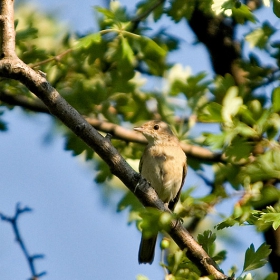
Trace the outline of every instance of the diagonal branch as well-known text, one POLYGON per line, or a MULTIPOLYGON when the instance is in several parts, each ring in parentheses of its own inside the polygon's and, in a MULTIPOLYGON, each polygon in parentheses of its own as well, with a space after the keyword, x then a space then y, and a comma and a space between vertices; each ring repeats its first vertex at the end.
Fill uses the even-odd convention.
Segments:
MULTIPOLYGON (((109 140, 101 135, 72 107, 63 98, 49 83, 44 76, 30 68, 14 55, 8 56, 2 51, 2 59, 0 62, 0 75, 7 78, 11 78, 19 81, 25 85, 28 89, 41 99, 49 110, 51 114, 55 116, 70 129, 102 158, 110 168, 111 172, 115 175, 133 192, 143 205, 156 208, 160 210, 170 212, 164 204, 158 197, 155 191, 143 177, 132 169, 124 159, 112 145, 109 140)), ((170 236, 175 240, 179 247, 183 250, 187 248, 188 257, 200 268, 202 275, 211 275, 216 279, 231 279, 220 271, 215 263, 202 248, 192 237, 184 227, 177 221, 172 221, 171 224, 170 236)), ((1 18, 5 18, 11 16, 13 19, 13 0, 1 0, 1 18)), ((9 34, 14 34, 14 24, 10 21, 4 24, 1 20, 0 28, 3 32, 4 26, 9 29, 9 34)), ((4 41, 10 40, 10 36, 1 36, 2 46, 4 41)), ((10 41, 14 42, 13 37, 10 41)))

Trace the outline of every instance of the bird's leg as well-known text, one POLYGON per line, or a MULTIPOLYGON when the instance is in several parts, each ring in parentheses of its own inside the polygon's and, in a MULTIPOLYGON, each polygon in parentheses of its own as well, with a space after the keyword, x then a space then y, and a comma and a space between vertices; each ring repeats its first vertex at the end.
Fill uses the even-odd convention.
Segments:
POLYGON ((150 186, 151 185, 149 181, 148 181, 143 177, 139 176, 139 179, 137 184, 136 185, 135 190, 134 188, 134 193, 135 193, 138 187, 142 185, 145 185, 147 182, 150 186))

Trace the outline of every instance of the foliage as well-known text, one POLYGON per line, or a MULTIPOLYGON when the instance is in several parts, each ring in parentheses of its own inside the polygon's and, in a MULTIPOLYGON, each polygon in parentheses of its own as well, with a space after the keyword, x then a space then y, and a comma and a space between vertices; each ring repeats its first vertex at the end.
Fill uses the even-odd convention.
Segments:
MULTIPOLYGON (((247 5, 236 0, 222 1, 194 0, 185 2, 174 0, 167 4, 162 1, 143 1, 136 4, 135 17, 116 1, 112 1, 109 8, 94 7, 98 14, 98 31, 81 36, 64 30, 51 16, 42 15, 26 6, 18 6, 16 19, 17 37, 17 53, 21 59, 35 69, 44 72, 51 83, 73 107, 86 117, 103 120, 130 128, 146 120, 160 118, 170 124, 182 142, 198 146, 222 154, 220 160, 210 161, 201 157, 190 157, 189 164, 204 181, 208 194, 201 197, 194 196, 191 182, 187 182, 176 212, 190 230, 197 227, 198 222, 202 223, 215 206, 238 193, 239 197, 231 213, 216 225, 217 234, 208 230, 198 234, 197 240, 210 256, 220 264, 225 259, 227 248, 216 253, 217 235, 223 229, 234 226, 255 226, 260 232, 272 226, 275 231, 280 226, 279 202, 280 194, 277 188, 280 177, 280 146, 278 141, 280 125, 280 85, 279 80, 280 44, 274 36, 278 31, 268 19, 261 23, 254 11, 250 10, 247 5), (179 63, 170 64, 170 53, 180 51, 180 41, 175 34, 168 34, 164 27, 157 30, 151 22, 156 22, 158 27, 164 20, 175 25, 191 18, 197 8, 209 17, 224 18, 247 30, 242 38, 238 38, 241 48, 250 47, 249 55, 240 59, 239 66, 246 74, 246 83, 238 83, 231 72, 221 76, 213 76, 205 71, 193 74, 190 69, 179 63), (213 169, 210 177, 205 170, 205 163, 213 169), (147 21, 145 11, 150 11, 151 16, 147 21), (198 129, 203 131, 198 138, 196 133, 198 129), (267 56, 271 59, 269 66, 265 60, 267 56), (216 123, 216 129, 207 128, 216 123)), ((68 131, 62 130, 65 136, 65 149, 71 150, 74 156, 83 154, 85 159, 95 162, 97 172, 96 181, 101 184, 105 182, 110 188, 122 192, 123 196, 118 206, 119 211, 129 208, 129 223, 134 222, 150 236, 157 231, 166 229, 172 217, 152 210, 144 211, 133 195, 127 192, 120 183, 116 183, 108 168, 87 146, 68 131)), ((199 279, 200 270, 173 243, 164 248, 166 259, 162 266, 169 270, 171 279, 199 279)), ((251 275, 243 273, 262 267, 271 250, 264 243, 257 250, 252 243, 245 253, 244 267, 238 279, 250 279, 251 275)), ((143 147, 136 143, 113 139, 113 144, 129 162, 140 158, 143 147)), ((0 79, 1 90, 13 96, 22 96, 31 101, 35 98, 24 86, 14 81, 0 79)), ((261 8, 274 10, 274 22, 279 16, 279 1, 273 1, 273 7, 261 8)), ((0 131, 8 128, 0 118, 0 131)), ((12 109, 14 105, 1 102, 1 106, 12 109)), ((273 273, 265 279, 276 279, 273 273)), ((137 279, 147 279, 144 275, 139 275, 137 279)), ((0 117, 4 114, 1 108, 0 117)))

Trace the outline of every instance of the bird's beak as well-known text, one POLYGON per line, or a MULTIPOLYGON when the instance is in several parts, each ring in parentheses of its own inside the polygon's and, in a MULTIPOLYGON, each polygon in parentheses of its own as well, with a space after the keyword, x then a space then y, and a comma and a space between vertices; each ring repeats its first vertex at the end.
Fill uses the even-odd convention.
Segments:
POLYGON ((143 132, 144 128, 143 130, 143 127, 134 127, 134 130, 139 132, 143 132))

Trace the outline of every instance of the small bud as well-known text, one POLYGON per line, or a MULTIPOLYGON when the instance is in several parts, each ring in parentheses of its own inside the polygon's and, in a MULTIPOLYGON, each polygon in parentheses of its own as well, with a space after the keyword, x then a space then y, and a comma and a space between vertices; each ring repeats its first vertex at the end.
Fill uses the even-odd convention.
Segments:
POLYGON ((161 242, 160 245, 160 246, 162 250, 167 249, 170 245, 170 241, 169 240, 164 238, 161 242))

